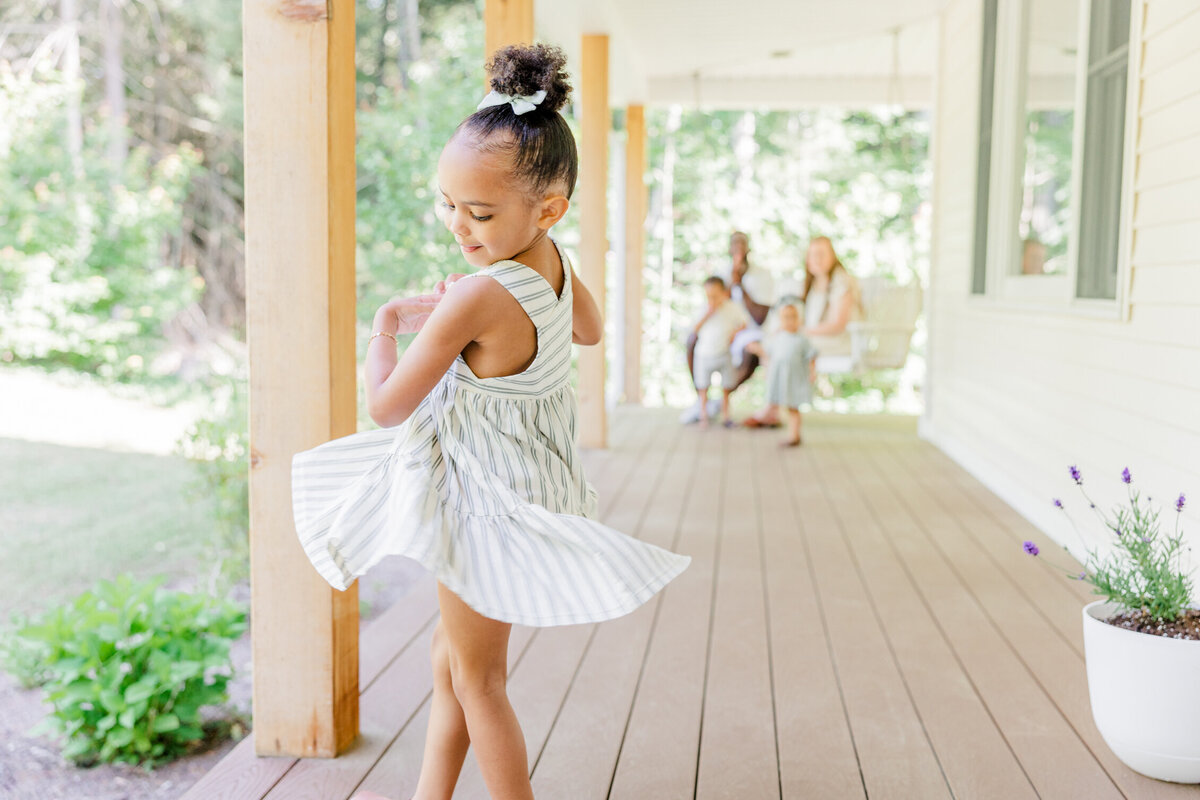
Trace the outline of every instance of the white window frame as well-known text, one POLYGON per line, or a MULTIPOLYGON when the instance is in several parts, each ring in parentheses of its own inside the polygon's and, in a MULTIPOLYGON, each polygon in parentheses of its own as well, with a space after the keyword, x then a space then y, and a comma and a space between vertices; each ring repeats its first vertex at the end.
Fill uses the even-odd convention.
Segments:
MULTIPOLYGON (((1118 273, 1115 299, 1076 298, 1082 179, 1084 171, 1075 164, 1072 169, 1071 212, 1066 274, 1059 275, 1023 275, 1011 273, 1018 255, 1015 245, 1021 206, 1025 152, 1025 121, 1028 38, 1025 34, 1031 0, 1000 0, 998 8, 992 141, 989 190, 986 294, 971 294, 971 301, 1023 310, 1041 310, 1124 320, 1129 320, 1129 288, 1138 111, 1140 104, 1140 56, 1145 0, 1132 0, 1118 241, 1118 273)), ((1085 135, 1091 0, 1081 0, 1075 75, 1075 103, 1072 158, 1082 158, 1085 135)))

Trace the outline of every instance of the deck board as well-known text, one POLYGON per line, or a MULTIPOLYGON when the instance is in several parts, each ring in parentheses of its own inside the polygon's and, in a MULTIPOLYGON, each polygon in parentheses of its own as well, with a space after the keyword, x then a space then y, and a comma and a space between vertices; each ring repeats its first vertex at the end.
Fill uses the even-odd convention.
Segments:
POLYGON ((830 482, 843 486, 857 502, 837 503, 837 515, 872 598, 873 607, 888 635, 894 658, 955 797, 1035 798, 1037 793, 999 729, 969 672, 955 652, 951 640, 913 576, 916 570, 927 577, 928 565, 908 562, 913 550, 919 560, 923 555, 911 521, 903 516, 894 498, 889 496, 882 477, 869 471, 867 449, 838 441, 836 454, 825 463, 830 482))
MULTIPOLYGON (((646 648, 656 619, 660 595, 629 615, 598 627, 594 641, 579 664, 578 674, 555 725, 553 734, 533 768, 533 785, 536 796, 603 800, 607 795, 620 751, 646 648)), ((652 508, 677 516, 687 490, 680 456, 675 456, 680 430, 674 427, 662 426, 648 439, 650 445, 631 474, 631 480, 620 502, 603 519, 609 525, 660 546, 670 547, 671 529, 659 524, 646 525, 652 508)))
POLYGON ((891 652, 887 636, 873 610, 869 594, 845 539, 835 510, 838 505, 861 502, 848 487, 825 474, 839 441, 810 424, 806 432, 807 445, 795 457, 782 462, 796 507, 800 530, 813 562, 838 675, 867 795, 872 798, 928 798, 951 797, 935 752, 891 652))
POLYGON ((709 670, 706 678, 696 794, 697 800, 746 797, 779 798, 780 794, 760 532, 761 520, 754 501, 755 453, 751 442, 733 434, 723 436, 723 474, 719 483, 721 502, 712 623, 708 651, 709 670))
MULTIPOLYGON (((585 465, 601 496, 599 517, 613 527, 693 557, 691 567, 643 608, 610 623, 537 629, 515 626, 509 652, 509 693, 524 727, 536 796, 576 800, 864 798, 1198 798, 1198 789, 1151 781, 1127 769, 1111 754, 1095 729, 1088 702, 1079 616, 1089 588, 1060 571, 1080 568, 1067 553, 1048 544, 1037 561, 1020 551, 1023 538, 1042 538, 1025 520, 938 450, 917 438, 912 419, 817 417, 806 420, 804 448, 781 451, 769 432, 682 429, 668 412, 624 408, 613 416, 611 449, 585 453, 585 465)), ((428 645, 437 613, 431 579, 365 629, 360 664, 362 737, 338 759, 255 758, 251 735, 186 794, 185 800, 341 799, 362 788, 407 800, 419 773, 430 691, 428 645)), ((455 799, 484 800, 488 793, 470 754, 455 799)))
MULTIPOLYGON (((655 634, 646 653, 640 683, 629 716, 625 738, 609 795, 614 800, 690 797, 694 794, 712 593, 716 531, 713 522, 720 506, 718 493, 704 490, 699 476, 720 475, 721 464, 718 438, 687 435, 676 450, 684 456, 687 488, 674 529, 673 550, 690 555, 693 562, 662 594, 655 634)), ((672 523, 663 518, 662 529, 672 523)))
POLYGON ((802 798, 861 799, 866 795, 830 646, 822 602, 817 592, 812 560, 808 555, 782 467, 791 452, 778 450, 773 437, 759 437, 759 465, 755 483, 761 504, 763 567, 766 584, 782 795, 787 800, 802 798))

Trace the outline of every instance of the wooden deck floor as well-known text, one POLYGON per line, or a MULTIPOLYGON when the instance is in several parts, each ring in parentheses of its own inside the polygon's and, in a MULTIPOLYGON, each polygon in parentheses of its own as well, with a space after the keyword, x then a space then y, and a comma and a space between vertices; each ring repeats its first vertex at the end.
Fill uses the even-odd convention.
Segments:
MULTIPOLYGON (((1067 579, 1046 561, 1078 568, 1060 549, 1046 545, 1039 561, 1022 554, 1021 541, 1038 535, 1024 520, 936 449, 917 439, 911 419, 815 417, 807 421, 803 448, 780 452, 771 432, 682 429, 669 413, 626 409, 615 417, 611 450, 588 454, 589 477, 600 491, 603 520, 622 530, 693 557, 690 569, 639 611, 603 625, 513 630, 509 692, 527 737, 535 794, 544 800, 759 798, 998 798, 1192 798, 1200 790, 1148 780, 1125 768, 1104 745, 1090 717, 1079 614, 1088 587, 1067 579)), ((428 645, 437 609, 432 584, 425 582, 370 627, 361 644, 361 737, 350 751, 333 760, 253 757, 252 734, 185 796, 185 800, 335 800, 364 788, 407 800, 418 774, 430 689, 428 645)), ((488 797, 470 755, 456 798, 488 797)))

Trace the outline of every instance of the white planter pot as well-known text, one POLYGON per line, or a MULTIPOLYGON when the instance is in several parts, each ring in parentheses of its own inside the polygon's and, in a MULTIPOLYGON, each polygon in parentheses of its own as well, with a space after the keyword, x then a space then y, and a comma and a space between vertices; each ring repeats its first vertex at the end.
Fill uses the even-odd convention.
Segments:
POLYGON ((1200 783, 1200 641, 1172 639, 1123 629, 1102 621, 1117 612, 1117 605, 1098 600, 1083 608, 1083 629, 1088 684, 1094 720, 1104 740, 1118 758, 1135 771, 1156 779, 1182 783, 1200 783))

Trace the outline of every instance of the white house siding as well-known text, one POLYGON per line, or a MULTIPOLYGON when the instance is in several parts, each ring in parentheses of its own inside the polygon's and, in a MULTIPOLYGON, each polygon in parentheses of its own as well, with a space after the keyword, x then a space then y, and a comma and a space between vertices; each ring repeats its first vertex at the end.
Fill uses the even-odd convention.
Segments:
MULTIPOLYGON (((1078 538, 1050 502, 1055 496, 1070 504, 1092 545, 1105 541, 1068 477, 1067 465, 1079 464, 1092 497, 1105 507, 1124 497, 1117 475, 1128 465, 1138 486, 1162 503, 1167 524, 1175 523, 1174 498, 1183 490, 1192 499, 1181 520, 1194 551, 1193 565, 1200 561, 1200 374, 1200 3, 1193 0, 1150 0, 1145 6, 1140 47, 1141 70, 1128 319, 1097 318, 1067 311, 1036 310, 970 296, 982 12, 982 0, 953 0, 943 13, 934 133, 934 224, 928 313, 930 326, 929 401, 921 432, 1050 536, 1082 556, 1078 538)), ((1200 591, 1200 570, 1193 570, 1200 591)), ((1135 0, 1134 14, 1144 13, 1135 0)))

